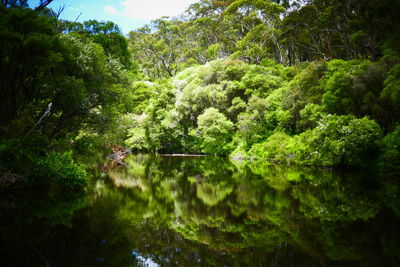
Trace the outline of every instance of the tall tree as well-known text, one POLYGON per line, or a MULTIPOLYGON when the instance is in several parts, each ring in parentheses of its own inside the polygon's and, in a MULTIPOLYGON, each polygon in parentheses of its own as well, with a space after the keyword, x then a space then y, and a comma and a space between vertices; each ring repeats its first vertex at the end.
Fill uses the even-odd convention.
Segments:
POLYGON ((102 46, 107 55, 115 59, 117 59, 128 69, 133 70, 134 66, 131 60, 131 54, 128 48, 128 43, 127 39, 121 32, 120 28, 115 23, 108 21, 105 22, 103 21, 100 22, 96 20, 90 20, 82 23, 76 22, 67 21, 63 21, 61 28, 64 33, 70 33, 79 37, 88 39, 102 46))
MULTIPOLYGON (((19 7, 28 7, 28 0, 1 0, 1 4, 2 4, 6 7, 10 8, 19 7)), ((54 0, 40 0, 36 7, 34 8, 36 11, 40 11, 42 10, 50 4, 54 0)))

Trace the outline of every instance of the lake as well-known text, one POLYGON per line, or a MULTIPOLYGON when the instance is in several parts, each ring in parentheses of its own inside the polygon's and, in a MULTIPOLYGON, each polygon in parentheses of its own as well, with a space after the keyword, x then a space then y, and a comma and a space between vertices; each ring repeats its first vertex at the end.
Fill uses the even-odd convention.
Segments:
POLYGON ((399 179, 396 175, 378 174, 372 171, 346 171, 290 167, 270 164, 234 161, 217 157, 179 157, 148 155, 131 155, 126 160, 127 166, 102 173, 99 168, 95 171, 88 190, 84 193, 51 194, 30 190, 1 193, 0 202, 0 239, 1 243, 0 266, 360 266, 400 266, 400 216, 399 179))

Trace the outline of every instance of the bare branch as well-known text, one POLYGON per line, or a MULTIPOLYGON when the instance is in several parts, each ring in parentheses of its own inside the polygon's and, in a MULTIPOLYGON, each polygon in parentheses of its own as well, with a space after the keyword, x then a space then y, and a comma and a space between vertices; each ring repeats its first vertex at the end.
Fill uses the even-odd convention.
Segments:
POLYGON ((54 0, 41 0, 40 5, 35 8, 35 11, 40 11, 42 10, 52 2, 54 0))
POLYGON ((60 6, 57 11, 56 13, 56 17, 58 20, 60 16, 65 9, 65 5, 61 6, 60 6))
POLYGON ((75 22, 77 22, 80 17, 82 14, 82 13, 81 11, 74 21, 75 22))

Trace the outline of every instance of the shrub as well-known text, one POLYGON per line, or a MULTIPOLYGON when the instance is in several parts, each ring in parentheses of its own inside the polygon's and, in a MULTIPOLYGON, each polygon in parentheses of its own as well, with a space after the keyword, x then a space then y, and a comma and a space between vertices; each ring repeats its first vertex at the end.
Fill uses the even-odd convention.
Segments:
POLYGON ((74 162, 72 156, 72 152, 59 153, 57 152, 50 152, 47 156, 43 158, 38 160, 37 165, 36 173, 35 174, 36 178, 45 178, 49 179, 50 183, 54 183, 54 185, 59 187, 63 189, 83 189, 87 182, 88 175, 85 169, 80 165, 74 162))
POLYGON ((267 100, 256 96, 252 96, 247 103, 246 112, 239 113, 237 125, 237 130, 239 138, 243 141, 245 145, 249 146, 257 142, 263 138, 267 133, 268 129, 265 124, 264 114, 267 109, 267 100))
POLYGON ((384 82, 385 87, 381 93, 381 97, 383 98, 387 97, 388 98, 396 105, 400 105, 400 64, 398 64, 391 68, 390 70, 387 74, 387 78, 384 82))
POLYGON ((200 147, 202 152, 209 154, 225 155, 229 153, 232 148, 231 142, 233 131, 233 123, 229 120, 224 115, 214 108, 207 108, 197 119, 197 134, 201 141, 200 147))
POLYGON ((311 129, 315 128, 317 126, 317 122, 325 115, 327 115, 323 112, 323 108, 321 106, 314 104, 307 104, 300 112, 300 118, 302 118, 298 121, 298 125, 297 128, 304 131, 304 130, 311 129))
POLYGON ((16 139, 0 139, 0 172, 7 171, 20 171, 21 169, 25 169, 26 165, 31 164, 33 155, 32 156, 32 152, 27 149, 27 147, 20 147, 20 141, 16 139))
POLYGON ((377 141, 381 135, 381 130, 378 124, 374 121, 367 118, 357 119, 353 116, 333 116, 329 115, 318 121, 319 125, 315 128, 294 136, 290 136, 281 132, 277 132, 270 136, 266 141, 253 145, 248 154, 254 158, 283 163, 293 163, 307 165, 332 166, 354 166, 359 167, 367 165, 376 159, 377 148, 377 141))
POLYGON ((358 119, 351 115, 343 116, 329 115, 318 121, 319 125, 310 133, 314 136, 311 140, 310 147, 310 159, 314 164, 326 166, 342 165, 355 166, 364 166, 374 159, 375 154, 377 151, 377 141, 381 134, 380 126, 374 121, 367 118, 358 119))
POLYGON ((392 132, 388 134, 381 140, 380 144, 381 150, 381 154, 380 161, 384 163, 387 166, 400 168, 400 125, 398 125, 393 132, 392 132))
POLYGON ((252 158, 271 161, 284 163, 287 159, 288 153, 287 146, 291 140, 291 137, 286 134, 281 132, 277 132, 272 135, 265 141, 261 143, 258 143, 252 146, 248 153, 252 158))

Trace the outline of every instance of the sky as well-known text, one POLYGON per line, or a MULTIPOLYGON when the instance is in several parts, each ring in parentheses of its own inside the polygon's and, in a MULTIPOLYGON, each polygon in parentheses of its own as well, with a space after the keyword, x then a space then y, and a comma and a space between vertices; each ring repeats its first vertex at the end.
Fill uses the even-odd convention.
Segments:
MULTIPOLYGON (((57 10, 64 5, 64 10, 59 18, 74 21, 78 18, 78 21, 82 22, 88 20, 93 19, 101 21, 112 21, 120 26, 121 30, 126 34, 130 31, 138 28, 148 23, 152 20, 166 16, 177 16, 184 12, 188 6, 199 1, 200 0, 55 0, 47 7, 57 10)), ((40 0, 29 0, 30 7, 35 7, 40 0)))

